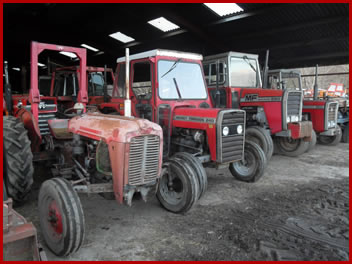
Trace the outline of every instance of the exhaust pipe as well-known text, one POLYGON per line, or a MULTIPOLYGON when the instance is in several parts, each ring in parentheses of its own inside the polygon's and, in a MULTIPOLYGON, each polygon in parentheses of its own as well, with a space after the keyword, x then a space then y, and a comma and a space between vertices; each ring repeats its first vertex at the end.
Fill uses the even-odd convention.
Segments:
POLYGON ((318 98, 318 65, 317 63, 315 70, 315 79, 314 88, 314 92, 313 96, 314 100, 317 100, 318 98))
POLYGON ((265 63, 263 71, 263 79, 262 83, 263 89, 267 89, 268 77, 268 69, 269 71, 268 66, 269 54, 269 50, 267 50, 266 53, 265 63))
POLYGON ((131 102, 129 92, 130 88, 129 90, 129 63, 130 65, 129 58, 129 48, 126 48, 125 62, 125 71, 126 75, 125 80, 126 94, 126 98, 124 102, 124 115, 128 117, 131 117, 131 102))

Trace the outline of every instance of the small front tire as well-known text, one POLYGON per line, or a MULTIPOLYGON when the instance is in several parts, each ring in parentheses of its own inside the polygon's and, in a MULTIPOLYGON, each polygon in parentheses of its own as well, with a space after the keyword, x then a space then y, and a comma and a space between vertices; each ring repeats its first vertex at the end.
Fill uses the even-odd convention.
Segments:
POLYGON ((255 143, 250 141, 245 141, 244 157, 244 161, 238 161, 230 164, 229 169, 233 176, 238 180, 246 182, 255 182, 259 180, 263 176, 267 163, 266 156, 264 152, 259 145, 255 143))
POLYGON ((82 245, 84 239, 85 229, 85 220, 81 204, 78 196, 71 185, 67 180, 60 178, 54 178, 44 182, 41 186, 38 199, 39 203, 38 208, 39 208, 40 224, 44 239, 50 250, 55 254, 59 256, 66 256, 77 251, 82 245))
POLYGON ((337 126, 337 128, 336 135, 332 136, 319 136, 318 139, 318 143, 324 145, 331 146, 335 146, 339 144, 341 140, 342 136, 342 132, 340 126, 337 126))
POLYGON ((163 164, 162 169, 162 173, 161 177, 159 181, 157 192, 157 197, 162 206, 167 210, 174 213, 185 213, 190 210, 197 200, 199 196, 199 184, 193 169, 188 163, 178 158, 173 157, 163 164))

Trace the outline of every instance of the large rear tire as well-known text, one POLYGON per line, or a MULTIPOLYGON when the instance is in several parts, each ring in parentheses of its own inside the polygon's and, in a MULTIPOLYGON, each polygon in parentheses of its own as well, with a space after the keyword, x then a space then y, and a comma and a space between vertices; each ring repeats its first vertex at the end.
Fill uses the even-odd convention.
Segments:
POLYGON ((309 142, 302 139, 294 139, 287 137, 276 137, 274 141, 275 143, 278 154, 280 154, 292 157, 296 157, 306 152, 309 146, 309 142))
POLYGON ((24 127, 23 123, 18 119, 12 116, 3 116, 3 159, 4 163, 3 170, 4 180, 6 187, 7 195, 12 198, 15 204, 19 204, 25 201, 31 189, 33 182, 33 162, 32 164, 33 156, 31 150, 31 143, 27 135, 27 131, 24 127))
POLYGON ((207 175, 203 165, 200 160, 191 154, 186 152, 178 152, 173 156, 179 158, 184 161, 190 163, 188 164, 192 167, 196 174, 198 180, 199 186, 199 195, 198 200, 202 197, 205 192, 207 188, 207 175))
POLYGON ((189 164, 190 163, 185 161, 178 158, 173 157, 163 164, 162 169, 162 173, 161 177, 159 181, 157 192, 157 197, 162 206, 167 210, 174 213, 185 213, 190 210, 197 200, 199 196, 199 186, 197 177, 195 174, 195 172, 189 164))
POLYGON ((318 143, 324 145, 335 146, 339 144, 341 140, 342 136, 342 132, 340 126, 337 126, 337 134, 333 136, 319 136, 318 139, 318 143))
POLYGON ((82 245, 84 239, 85 229, 85 220, 81 204, 78 196, 71 185, 67 180, 60 178, 54 178, 44 182, 40 188, 39 197, 39 208, 40 224, 44 239, 49 249, 59 256, 66 256, 77 251, 82 245))
POLYGON ((272 139, 270 135, 264 128, 257 126, 253 126, 246 128, 246 140, 252 141, 260 146, 264 152, 268 161, 270 160, 273 154, 274 148, 272 139))
POLYGON ((244 157, 244 161, 238 161, 230 164, 229 169, 233 176, 238 180, 246 182, 255 182, 259 180, 263 176, 267 163, 266 156, 264 152, 259 145, 251 141, 245 141, 244 157))
POLYGON ((307 151, 307 152, 312 151, 310 150, 314 149, 315 146, 317 142, 317 136, 314 130, 315 129, 312 129, 311 142, 310 140, 309 145, 307 151))

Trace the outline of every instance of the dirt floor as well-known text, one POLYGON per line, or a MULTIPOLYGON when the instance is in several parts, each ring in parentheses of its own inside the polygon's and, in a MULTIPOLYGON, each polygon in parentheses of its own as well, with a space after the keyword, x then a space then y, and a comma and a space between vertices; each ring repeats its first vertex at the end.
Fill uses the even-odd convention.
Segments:
MULTIPOLYGON (((159 204, 152 194, 147 204, 140 199, 134 199, 132 207, 118 204, 112 200, 106 200, 98 195, 81 195, 86 224, 86 235, 84 245, 77 253, 65 258, 56 257, 47 248, 46 252, 49 260, 349 260, 349 157, 348 144, 340 144, 335 147, 317 145, 314 150, 297 158, 291 158, 277 155, 273 156, 262 179, 256 183, 249 184, 236 181, 227 170, 208 169, 208 190, 194 208, 185 215, 175 215, 164 210, 159 204)), ((29 203, 16 209, 36 225, 41 240, 37 210, 37 200, 38 188, 36 188, 29 203)))

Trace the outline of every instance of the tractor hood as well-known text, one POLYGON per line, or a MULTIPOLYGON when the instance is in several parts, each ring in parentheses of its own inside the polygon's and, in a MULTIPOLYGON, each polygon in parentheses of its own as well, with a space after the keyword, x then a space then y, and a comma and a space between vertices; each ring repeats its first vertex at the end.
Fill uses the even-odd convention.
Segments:
POLYGON ((73 133, 97 140, 104 140, 108 144, 112 141, 123 143, 129 143, 132 137, 144 135, 151 135, 149 134, 158 135, 162 140, 162 130, 159 125, 144 119, 114 115, 109 115, 97 113, 87 113, 80 116, 75 117, 69 120, 68 130, 73 133))
POLYGON ((199 108, 185 107, 181 107, 179 108, 175 108, 173 114, 173 120, 176 121, 180 121, 197 123, 210 124, 215 124, 218 114, 221 110, 222 109, 208 108, 199 108))
POLYGON ((242 89, 241 92, 240 96, 241 98, 241 102, 246 102, 265 101, 280 101, 282 100, 283 92, 282 90, 266 89, 242 89))

